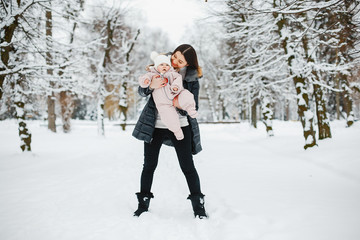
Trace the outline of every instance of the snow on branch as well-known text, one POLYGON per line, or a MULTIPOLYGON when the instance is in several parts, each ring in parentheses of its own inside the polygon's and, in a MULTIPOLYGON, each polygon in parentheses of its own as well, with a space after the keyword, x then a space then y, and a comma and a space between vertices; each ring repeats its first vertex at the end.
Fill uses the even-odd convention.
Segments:
POLYGON ((0 23, 0 29, 3 29, 10 26, 13 22, 31 7, 32 5, 43 2, 49 2, 52 0, 34 0, 30 1, 13 13, 6 13, 9 15, 5 16, 5 17, 2 23, 0 23))
POLYGON ((257 9, 252 7, 252 11, 253 10, 264 13, 270 13, 291 14, 295 14, 307 12, 313 10, 319 10, 327 8, 338 5, 343 1, 341 0, 334 0, 327 2, 320 2, 316 4, 313 3, 315 2, 309 2, 305 1, 304 3, 306 4, 302 5, 303 1, 300 1, 296 0, 286 6, 278 8, 261 9, 257 9))

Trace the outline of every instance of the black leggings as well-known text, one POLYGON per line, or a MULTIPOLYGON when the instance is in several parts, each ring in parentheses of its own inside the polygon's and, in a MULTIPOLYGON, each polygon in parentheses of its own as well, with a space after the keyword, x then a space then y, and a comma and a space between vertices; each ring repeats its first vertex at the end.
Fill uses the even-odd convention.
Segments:
POLYGON ((183 127, 182 128, 184 135, 184 140, 177 141, 173 133, 167 129, 160 129, 156 128, 153 134, 153 138, 151 143, 144 143, 144 161, 143 170, 141 176, 141 192, 150 193, 153 180, 153 175, 158 163, 158 159, 161 146, 165 137, 170 138, 175 148, 181 169, 185 176, 191 194, 197 194, 201 193, 199 176, 194 165, 191 149, 191 130, 189 126, 183 127))

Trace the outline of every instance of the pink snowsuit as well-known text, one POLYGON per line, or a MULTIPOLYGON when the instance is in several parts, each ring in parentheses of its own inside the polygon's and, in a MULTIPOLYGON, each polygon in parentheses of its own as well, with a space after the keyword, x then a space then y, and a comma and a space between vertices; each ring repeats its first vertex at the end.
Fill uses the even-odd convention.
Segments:
POLYGON ((195 102, 193 94, 188 90, 183 88, 182 80, 182 76, 172 68, 162 75, 158 72, 155 68, 151 67, 149 72, 139 77, 139 83, 142 88, 145 88, 149 86, 153 76, 161 75, 160 76, 168 80, 168 84, 163 87, 154 90, 152 93, 153 98, 160 116, 161 120, 170 131, 172 131, 177 139, 180 140, 184 138, 184 136, 180 126, 179 116, 173 104, 173 100, 175 96, 178 96, 178 101, 181 108, 186 111, 191 118, 196 118, 198 114, 195 107, 195 102), (147 84, 143 83, 147 78, 150 82, 147 84), (177 91, 173 91, 175 87, 177 87, 177 91))

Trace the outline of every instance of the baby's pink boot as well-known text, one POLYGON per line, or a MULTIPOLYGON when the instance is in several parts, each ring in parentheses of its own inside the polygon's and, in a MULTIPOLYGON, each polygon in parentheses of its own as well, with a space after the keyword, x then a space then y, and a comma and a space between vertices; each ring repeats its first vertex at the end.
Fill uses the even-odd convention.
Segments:
POLYGON ((174 133, 175 136, 177 140, 181 140, 184 139, 184 135, 182 130, 180 129, 179 131, 175 132, 174 133))

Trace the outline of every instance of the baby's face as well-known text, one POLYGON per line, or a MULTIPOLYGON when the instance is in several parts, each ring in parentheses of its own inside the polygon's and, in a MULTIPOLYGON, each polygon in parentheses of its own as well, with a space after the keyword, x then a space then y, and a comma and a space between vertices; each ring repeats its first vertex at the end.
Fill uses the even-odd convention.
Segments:
POLYGON ((170 67, 169 65, 165 63, 162 63, 158 65, 157 70, 159 73, 163 73, 167 72, 170 68, 170 67))

